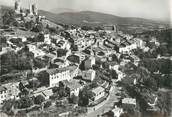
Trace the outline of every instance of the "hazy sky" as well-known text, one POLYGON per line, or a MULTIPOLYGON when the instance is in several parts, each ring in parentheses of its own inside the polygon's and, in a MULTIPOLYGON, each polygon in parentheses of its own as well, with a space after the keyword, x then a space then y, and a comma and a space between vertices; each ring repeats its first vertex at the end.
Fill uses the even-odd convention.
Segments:
MULTIPOLYGON (((120 16, 129 17, 139 17, 151 19, 166 20, 170 21, 170 12, 171 14, 172 12, 172 8, 171 10, 170 7, 170 1, 171 1, 172 4, 172 0, 31 0, 30 1, 34 2, 35 1, 37 4, 39 9, 48 10, 50 10, 56 8, 68 8, 80 11, 82 10, 86 10, 102 12, 116 15, 120 16)), ((10 5, 12 6, 15 0, 0 0, 0 4, 10 5)), ((24 7, 28 6, 28 2, 29 0, 21 0, 24 7)))

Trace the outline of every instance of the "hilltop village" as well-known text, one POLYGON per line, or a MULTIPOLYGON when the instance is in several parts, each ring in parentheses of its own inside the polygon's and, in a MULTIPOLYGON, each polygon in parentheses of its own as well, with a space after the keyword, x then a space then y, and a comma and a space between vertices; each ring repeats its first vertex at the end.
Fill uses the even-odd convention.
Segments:
POLYGON ((171 69, 172 63, 172 55, 170 45, 170 36, 171 30, 159 30, 137 34, 128 34, 119 30, 117 25, 108 24, 101 27, 95 27, 90 29, 88 26, 80 26, 60 24, 53 23, 44 16, 40 16, 36 4, 30 5, 29 9, 21 8, 20 2, 16 1, 13 9, 8 11, 2 16, 3 24, 0 28, 1 49, 0 54, 1 58, 0 77, 0 117, 12 116, 19 117, 94 117, 144 117, 146 114, 163 117, 168 117, 170 114, 170 96, 168 92, 171 87, 172 77, 171 69))

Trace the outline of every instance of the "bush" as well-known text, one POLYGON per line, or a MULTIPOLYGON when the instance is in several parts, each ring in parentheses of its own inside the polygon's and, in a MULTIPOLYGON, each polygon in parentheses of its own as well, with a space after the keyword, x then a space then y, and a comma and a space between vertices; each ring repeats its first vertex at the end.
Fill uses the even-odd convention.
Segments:
POLYGON ((23 108, 27 108, 33 105, 33 100, 31 98, 27 97, 22 97, 21 99, 16 102, 17 108, 22 109, 23 108))
POLYGON ((34 103, 36 104, 40 104, 38 105, 42 104, 43 101, 44 103, 45 99, 42 95, 37 95, 39 96, 35 97, 34 103))
POLYGON ((51 106, 52 105, 51 101, 47 101, 44 105, 44 108, 47 108, 51 106))

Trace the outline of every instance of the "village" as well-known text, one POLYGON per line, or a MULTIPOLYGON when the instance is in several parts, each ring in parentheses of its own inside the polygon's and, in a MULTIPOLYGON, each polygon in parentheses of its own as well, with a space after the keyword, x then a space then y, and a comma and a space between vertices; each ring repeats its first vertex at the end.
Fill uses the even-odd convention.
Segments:
MULTIPOLYGON (((148 42, 141 37, 125 33, 119 30, 117 25, 104 25, 102 29, 96 30, 84 30, 82 27, 72 26, 66 28, 53 23, 44 16, 40 16, 37 9, 36 4, 31 4, 29 9, 21 9, 20 2, 16 1, 14 6, 15 22, 16 26, 7 26, 7 25, 0 29, 1 33, 2 48, 0 53, 2 61, 1 62, 5 64, 1 68, 0 91, 0 117, 4 115, 10 115, 34 117, 55 117, 53 116, 62 117, 121 117, 122 114, 130 112, 136 117, 140 114, 137 97, 132 96, 126 93, 123 84, 127 83, 131 86, 137 87, 139 84, 142 88, 147 85, 141 79, 143 74, 135 73, 138 69, 143 72, 150 73, 147 68, 141 65, 142 59, 138 54, 152 52, 162 44, 154 37, 150 37, 151 40, 148 42), (131 80, 125 82, 128 76, 131 80), (142 52, 137 53, 138 50, 142 52), (10 67, 14 68, 12 71, 10 67), (57 26, 59 30, 57 31, 57 26)), ((152 93, 150 96, 149 102, 145 102, 150 106, 146 110, 156 111, 158 110, 156 106, 158 99, 157 93, 152 93)), ((154 58, 158 60, 163 59, 172 61, 172 58, 159 54, 154 58)), ((154 72, 156 75, 162 71, 154 72)))

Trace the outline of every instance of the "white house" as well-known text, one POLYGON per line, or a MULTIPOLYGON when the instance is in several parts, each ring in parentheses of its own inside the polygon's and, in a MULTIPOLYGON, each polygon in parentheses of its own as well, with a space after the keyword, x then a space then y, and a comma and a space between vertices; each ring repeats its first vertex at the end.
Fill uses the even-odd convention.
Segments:
POLYGON ((34 45, 30 44, 28 44, 29 51, 33 53, 34 55, 34 57, 43 56, 46 54, 46 53, 39 49, 34 45))
POLYGON ((92 90, 93 95, 94 93, 93 100, 94 101, 95 101, 105 96, 105 89, 103 87, 99 86, 100 87, 97 87, 93 89, 92 90))
POLYGON ((132 50, 137 48, 137 47, 136 43, 132 43, 134 44, 128 45, 125 47, 121 47, 119 48, 119 52, 124 54, 127 53, 128 53, 132 50))
POLYGON ((13 98, 18 99, 19 99, 19 92, 20 94, 19 86, 19 82, 15 82, 17 83, 9 83, 4 85, 5 88, 6 86, 7 92, 7 99, 15 99, 13 98))
POLYGON ((51 43, 50 35, 48 34, 44 34, 44 43, 48 44, 52 44, 51 43))
POLYGON ((7 88, 2 86, 0 86, 0 104, 2 104, 7 98, 8 93, 7 92, 7 88))
POLYGON ((91 69, 90 70, 84 71, 82 73, 82 78, 87 81, 93 81, 94 80, 96 75, 96 71, 91 69))
POLYGON ((66 80, 70 80, 71 79, 70 75, 70 71, 68 69, 64 68, 60 68, 58 69, 51 69, 47 70, 47 72, 49 76, 49 86, 52 87, 57 86, 58 85, 60 81, 66 80))
POLYGON ((92 67, 95 63, 95 57, 91 57, 85 61, 84 66, 85 64, 85 69, 89 69, 92 68, 92 67))
POLYGON ((113 108, 112 111, 114 113, 114 117, 121 117, 119 116, 123 113, 123 109, 115 106, 114 110, 113 108))
POLYGON ((134 108, 136 108, 136 99, 132 98, 126 98, 122 99, 122 105, 123 109, 134 108))
POLYGON ((75 95, 75 96, 79 96, 79 91, 84 87, 75 80, 69 80, 71 81, 64 80, 66 81, 62 81, 62 82, 67 89, 70 93, 70 96, 75 95))

